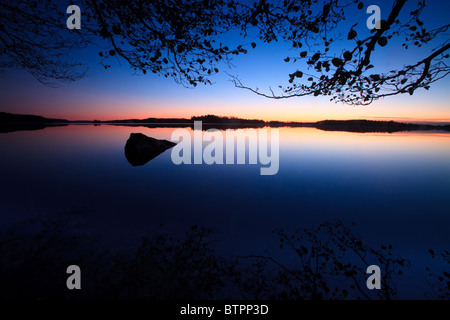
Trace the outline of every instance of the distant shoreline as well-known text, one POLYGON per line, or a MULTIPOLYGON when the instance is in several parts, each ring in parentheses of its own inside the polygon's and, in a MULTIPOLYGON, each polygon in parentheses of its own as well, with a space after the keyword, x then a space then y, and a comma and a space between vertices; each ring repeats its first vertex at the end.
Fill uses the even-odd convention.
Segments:
POLYGON ((214 128, 222 129, 233 128, 292 127, 312 127, 320 130, 329 131, 340 131, 364 133, 376 132, 383 133, 389 133, 405 131, 439 131, 450 132, 450 124, 444 125, 419 124, 390 121, 368 120, 326 120, 315 122, 297 122, 267 121, 256 119, 245 119, 230 117, 221 117, 212 115, 200 116, 195 116, 190 119, 184 118, 162 118, 130 119, 101 121, 97 120, 87 121, 73 121, 62 119, 47 118, 40 116, 15 114, 0 112, 0 133, 29 130, 39 130, 47 127, 62 126, 66 126, 70 124, 113 125, 128 126, 140 126, 152 128, 163 127, 194 127, 194 121, 202 121, 203 126, 203 130, 214 128))

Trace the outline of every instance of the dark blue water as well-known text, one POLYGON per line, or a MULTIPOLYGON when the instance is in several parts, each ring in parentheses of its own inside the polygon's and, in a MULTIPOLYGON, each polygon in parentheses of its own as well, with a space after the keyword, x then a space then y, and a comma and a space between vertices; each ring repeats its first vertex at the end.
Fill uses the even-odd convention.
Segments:
POLYGON ((154 138, 170 140, 173 128, 157 128, 79 125, 24 132, 0 134, 0 178, 0 223, 4 228, 30 217, 55 216, 71 210, 83 212, 82 219, 103 246, 125 252, 136 245, 143 235, 160 230, 179 235, 195 224, 214 228, 217 250, 223 254, 236 255, 263 254, 267 252, 288 264, 294 261, 279 249, 278 237, 271 230, 283 228, 290 233, 299 228, 308 228, 333 219, 339 219, 345 224, 355 223, 355 231, 370 245, 392 244, 396 252, 412 261, 399 294, 403 298, 424 298, 423 288, 427 287, 425 266, 433 266, 440 270, 448 268, 448 264, 441 264, 430 258, 429 249, 439 252, 450 248, 450 134, 425 132, 384 134, 333 132, 326 132, 311 128, 280 128, 279 172, 269 177, 260 175, 260 165, 174 165, 171 160, 171 149, 142 166, 132 167, 125 157, 123 148, 131 132, 141 132, 154 138))

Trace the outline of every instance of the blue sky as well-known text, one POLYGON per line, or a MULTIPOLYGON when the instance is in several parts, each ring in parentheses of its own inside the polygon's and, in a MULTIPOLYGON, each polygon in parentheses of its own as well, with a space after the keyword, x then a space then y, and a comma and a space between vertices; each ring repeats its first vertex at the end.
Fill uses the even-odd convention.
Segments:
MULTIPOLYGON (((226 72, 240 76, 244 83, 264 90, 278 85, 287 84, 288 74, 304 66, 298 64, 286 63, 282 60, 288 56, 294 56, 299 54, 281 42, 268 45, 249 37, 248 42, 256 41, 257 47, 246 55, 240 55, 233 60, 234 67, 230 69, 223 65, 220 73, 210 79, 215 83, 211 86, 200 85, 195 88, 187 88, 175 83, 173 79, 167 79, 154 74, 134 75, 132 70, 122 61, 115 59, 111 61, 112 69, 105 70, 99 63, 98 48, 93 47, 77 52, 76 57, 84 62, 89 68, 88 75, 75 83, 63 84, 57 88, 46 87, 38 82, 27 73, 19 70, 8 71, 0 81, 0 94, 2 98, 1 111, 20 113, 36 114, 73 120, 161 117, 189 117, 193 115, 212 114, 271 120, 296 121, 314 121, 326 119, 387 119, 415 121, 450 121, 450 81, 448 77, 433 85, 429 91, 417 90, 413 96, 401 95, 377 101, 368 106, 349 106, 345 104, 330 102, 328 97, 308 97, 274 100, 260 97, 248 91, 233 87, 226 72)), ((379 69, 398 66, 423 57, 425 53, 412 50, 408 51, 402 50, 398 42, 379 51, 375 50, 373 62, 379 69)), ((428 1, 423 17, 426 27, 448 23, 449 2, 428 1)), ((358 23, 359 32, 369 32, 364 26, 369 16, 364 9, 349 13, 350 18, 346 23, 350 25, 358 23)), ((370 4, 380 5, 382 18, 388 13, 393 1, 366 1, 365 8, 370 4)))

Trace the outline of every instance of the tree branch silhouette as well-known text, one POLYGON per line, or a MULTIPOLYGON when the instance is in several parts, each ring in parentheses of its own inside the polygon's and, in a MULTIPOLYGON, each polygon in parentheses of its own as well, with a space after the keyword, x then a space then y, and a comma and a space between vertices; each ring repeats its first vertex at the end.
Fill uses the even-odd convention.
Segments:
POLYGON ((329 96, 331 101, 357 105, 365 105, 384 97, 407 93, 411 95, 419 88, 429 89, 431 84, 447 76, 450 68, 446 62, 449 56, 450 42, 447 33, 450 23, 428 30, 421 18, 426 5, 424 0, 411 5, 404 0, 396 0, 388 11, 387 20, 380 21, 380 29, 373 29, 370 35, 364 37, 365 25, 357 29, 358 23, 348 27, 345 21, 354 18, 355 12, 362 12, 360 19, 365 22, 367 15, 362 10, 366 6, 362 1, 344 0, 266 0, 243 1, 229 0, 159 0, 155 1, 79 0, 79 5, 82 9, 83 25, 81 30, 68 30, 64 23, 67 18, 64 9, 50 1, 0 1, 0 70, 15 68, 25 69, 41 82, 50 84, 61 81, 74 81, 83 77, 86 71, 80 63, 69 60, 75 50, 93 45, 104 47, 99 52, 99 60, 107 70, 110 66, 107 60, 113 57, 125 61, 137 73, 154 73, 174 80, 187 87, 194 87, 200 84, 212 84, 210 77, 218 73, 223 64, 230 67, 233 56, 245 54, 259 42, 273 43, 280 42, 288 43, 296 54, 283 59, 288 63, 294 63, 298 67, 289 74, 288 85, 277 85, 278 89, 269 88, 263 91, 246 84, 236 75, 230 77, 236 87, 245 89, 263 97, 278 99, 307 96, 329 96), (378 54, 397 44, 405 50, 413 46, 415 53, 406 56, 415 62, 386 71, 378 60, 378 54))
MULTIPOLYGON (((341 102, 357 105, 366 105, 381 98, 406 93, 411 95, 419 88, 429 89, 431 84, 443 78, 449 74, 450 68, 445 61, 449 56, 450 44, 446 33, 450 26, 450 23, 427 31, 420 17, 425 5, 425 1, 419 2, 417 8, 409 13, 409 20, 400 15, 405 11, 406 0, 398 0, 394 3, 387 20, 380 20, 381 28, 372 30, 373 35, 360 40, 354 24, 349 30, 345 44, 346 49, 342 49, 342 44, 338 45, 337 37, 328 37, 329 31, 338 31, 338 24, 323 25, 329 28, 316 29, 321 41, 315 43, 315 47, 302 51, 300 43, 307 43, 310 37, 303 32, 304 25, 299 26, 291 22, 286 33, 273 36, 287 40, 292 40, 298 32, 302 35, 297 42, 293 42, 292 48, 302 52, 297 56, 285 58, 285 62, 306 63, 306 70, 297 70, 289 75, 289 86, 279 86, 280 92, 276 92, 270 87, 266 92, 245 84, 238 76, 233 76, 232 80, 236 87, 248 90, 256 94, 267 98, 278 99, 307 96, 330 96, 331 101, 341 102), (384 67, 379 64, 371 64, 374 50, 385 50, 386 45, 395 41, 402 41, 402 46, 406 51, 409 46, 420 48, 427 44, 435 47, 423 52, 424 57, 414 64, 401 66, 394 70, 375 73, 369 70, 375 67, 380 70, 384 67), (335 55, 330 54, 334 44, 336 46, 335 55), (348 45, 347 41, 353 42, 353 46, 348 45)), ((322 8, 316 8, 317 17, 325 17, 325 13, 339 7, 340 1, 331 1, 322 8)), ((303 16, 302 10, 291 6, 295 1, 284 3, 287 9, 291 8, 295 15, 303 16)), ((360 9, 364 8, 363 2, 353 4, 345 3, 347 9, 356 6, 360 9)), ((339 17, 345 21, 345 12, 341 11, 339 17)), ((314 4, 314 1, 305 1, 308 6, 314 4)), ((292 21, 284 18, 283 22, 292 21)), ((274 29, 270 25, 269 32, 274 29)))
POLYGON ((83 34, 66 29, 63 12, 58 6, 50 1, 44 1, 39 3, 35 1, 1 1, 0 2, 0 72, 12 68, 18 68, 26 70, 41 83, 51 86, 57 86, 59 82, 71 82, 81 79, 88 69, 80 63, 68 58, 69 53, 74 50, 86 47, 86 39, 83 34))

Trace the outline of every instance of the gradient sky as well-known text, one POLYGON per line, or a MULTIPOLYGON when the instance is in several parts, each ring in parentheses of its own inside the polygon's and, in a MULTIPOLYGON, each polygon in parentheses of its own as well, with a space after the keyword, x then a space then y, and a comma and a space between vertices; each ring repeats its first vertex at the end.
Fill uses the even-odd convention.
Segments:
MULTIPOLYGON (((79 81, 54 88, 45 86, 35 80, 31 75, 19 70, 8 71, 0 81, 1 111, 16 113, 34 114, 72 120, 106 120, 132 118, 163 117, 189 117, 194 115, 211 114, 270 120, 293 121, 316 121, 326 119, 391 119, 401 121, 427 121, 450 122, 450 76, 432 85, 429 91, 419 89, 412 95, 401 95, 377 101, 368 106, 350 106, 339 103, 330 102, 328 97, 308 97, 274 100, 260 97, 248 91, 235 88, 224 71, 240 76, 245 84, 262 89, 287 83, 289 73, 301 68, 299 64, 285 63, 283 58, 299 54, 288 48, 285 44, 279 43, 269 45, 256 41, 258 46, 246 55, 239 55, 233 62, 235 67, 228 70, 224 65, 220 74, 211 78, 215 85, 210 86, 198 86, 192 89, 176 84, 173 79, 166 79, 153 74, 141 75, 133 75, 133 71, 123 61, 111 60, 112 69, 105 70, 99 63, 98 51, 102 48, 88 48, 75 54, 89 67, 88 76, 79 81)), ((419 52, 401 50, 400 45, 390 44, 378 54, 375 49, 373 64, 389 68, 408 63, 408 59, 415 60, 425 56, 419 52)), ((449 22, 450 2, 428 1, 423 17, 427 28, 449 22)), ((358 23, 359 28, 363 28, 368 17, 364 9, 356 12, 350 16, 355 19, 350 24, 358 23)), ((370 4, 379 4, 383 19, 388 13, 393 1, 371 1, 370 4)))

